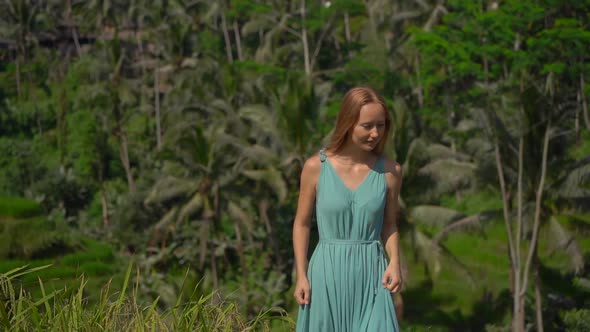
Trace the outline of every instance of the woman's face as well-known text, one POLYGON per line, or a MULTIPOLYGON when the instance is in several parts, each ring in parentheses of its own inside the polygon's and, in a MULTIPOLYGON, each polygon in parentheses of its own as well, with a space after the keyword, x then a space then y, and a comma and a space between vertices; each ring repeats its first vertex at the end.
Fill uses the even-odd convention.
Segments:
POLYGON ((372 151, 377 145, 382 138, 385 132, 386 115, 382 106, 377 103, 371 103, 363 106, 360 111, 358 120, 353 129, 351 135, 351 142, 365 151, 372 151))

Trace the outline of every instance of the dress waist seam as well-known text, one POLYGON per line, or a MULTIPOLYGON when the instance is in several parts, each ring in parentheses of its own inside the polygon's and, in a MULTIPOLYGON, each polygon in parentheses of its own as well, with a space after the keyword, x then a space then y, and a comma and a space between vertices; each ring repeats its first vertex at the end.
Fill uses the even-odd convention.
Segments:
POLYGON ((325 244, 346 245, 366 245, 379 244, 382 243, 378 240, 362 240, 340 239, 320 239, 318 244, 325 244))

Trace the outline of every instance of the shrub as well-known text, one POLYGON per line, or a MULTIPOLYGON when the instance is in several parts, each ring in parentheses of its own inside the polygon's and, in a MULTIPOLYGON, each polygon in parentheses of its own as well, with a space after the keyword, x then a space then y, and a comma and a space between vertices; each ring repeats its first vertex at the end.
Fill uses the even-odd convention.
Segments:
POLYGON ((578 310, 571 310, 566 312, 564 316, 564 322, 566 326, 566 331, 571 332, 585 332, 590 331, 590 309, 580 309, 578 310))

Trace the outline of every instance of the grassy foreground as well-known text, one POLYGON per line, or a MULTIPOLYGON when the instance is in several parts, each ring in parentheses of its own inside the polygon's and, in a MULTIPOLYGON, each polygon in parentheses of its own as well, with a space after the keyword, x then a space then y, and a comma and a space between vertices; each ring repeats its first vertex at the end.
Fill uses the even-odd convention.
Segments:
POLYGON ((262 312, 252 320, 246 320, 233 303, 224 301, 216 292, 194 299, 178 297, 176 305, 163 311, 158 309, 158 299, 150 303, 137 303, 139 283, 131 285, 129 281, 133 270, 130 264, 120 292, 112 292, 110 283, 105 285, 96 304, 89 304, 85 296, 85 281, 83 276, 78 289, 70 290, 66 287, 48 293, 42 280, 38 279, 41 296, 35 297, 17 285, 20 277, 37 272, 50 266, 31 268, 22 267, 0 274, 0 328, 4 331, 272 331, 288 331, 293 329, 294 323, 282 309, 272 309, 262 312))

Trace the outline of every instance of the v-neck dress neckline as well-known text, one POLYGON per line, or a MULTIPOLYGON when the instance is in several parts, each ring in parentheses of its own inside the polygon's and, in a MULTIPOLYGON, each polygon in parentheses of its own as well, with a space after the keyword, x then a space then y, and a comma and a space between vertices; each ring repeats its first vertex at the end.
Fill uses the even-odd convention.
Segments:
POLYGON ((353 194, 362 186, 363 186, 375 172, 375 168, 380 164, 382 157, 378 157, 376 161, 374 162, 372 167, 369 168, 369 170, 360 183, 353 189, 349 188, 344 181, 342 177, 338 172, 334 166, 331 160, 326 156, 326 162, 330 169, 333 174, 347 191, 353 194))

